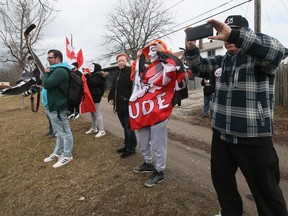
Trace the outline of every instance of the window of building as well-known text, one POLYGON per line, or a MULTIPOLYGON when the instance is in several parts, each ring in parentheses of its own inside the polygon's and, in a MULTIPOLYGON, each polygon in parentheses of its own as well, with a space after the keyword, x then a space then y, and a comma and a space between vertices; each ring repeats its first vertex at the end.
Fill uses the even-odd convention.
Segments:
POLYGON ((216 50, 209 50, 208 53, 208 57, 210 57, 215 56, 216 50))

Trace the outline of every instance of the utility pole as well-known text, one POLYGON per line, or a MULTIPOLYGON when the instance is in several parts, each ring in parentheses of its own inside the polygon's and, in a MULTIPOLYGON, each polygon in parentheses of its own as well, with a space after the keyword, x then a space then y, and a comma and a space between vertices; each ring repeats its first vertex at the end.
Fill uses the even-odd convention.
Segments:
POLYGON ((261 0, 254 0, 254 31, 257 32, 261 32, 261 0))

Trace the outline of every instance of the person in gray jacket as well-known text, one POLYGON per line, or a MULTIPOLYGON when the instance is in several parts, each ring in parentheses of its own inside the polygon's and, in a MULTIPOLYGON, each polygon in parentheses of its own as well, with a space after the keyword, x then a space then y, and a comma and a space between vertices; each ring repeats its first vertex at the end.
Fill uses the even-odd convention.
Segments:
POLYGON ((242 200, 237 188, 237 184, 235 175, 238 168, 240 168, 254 197, 259 215, 264 216, 288 216, 287 209, 283 195, 279 185, 280 177, 278 157, 272 143, 274 99, 275 73, 283 57, 285 49, 278 40, 264 34, 253 32, 248 26, 248 21, 240 15, 229 16, 223 23, 213 19, 207 22, 212 23, 217 32, 217 36, 209 36, 208 39, 223 40, 228 53, 223 56, 218 55, 208 58, 202 58, 198 49, 195 45, 195 41, 186 41, 185 58, 190 69, 198 76, 203 77, 208 74, 215 76, 215 98, 213 103, 212 124, 213 131, 211 151, 211 170, 212 180, 221 208, 221 216, 239 216, 243 214, 242 200))

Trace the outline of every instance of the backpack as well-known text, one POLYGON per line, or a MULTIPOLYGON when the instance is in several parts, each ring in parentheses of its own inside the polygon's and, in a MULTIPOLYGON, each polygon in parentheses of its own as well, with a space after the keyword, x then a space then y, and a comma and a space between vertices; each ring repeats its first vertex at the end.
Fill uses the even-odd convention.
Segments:
POLYGON ((67 99, 68 106, 77 106, 81 103, 83 94, 84 92, 84 85, 81 77, 72 71, 64 67, 60 67, 67 71, 69 75, 69 83, 67 99))

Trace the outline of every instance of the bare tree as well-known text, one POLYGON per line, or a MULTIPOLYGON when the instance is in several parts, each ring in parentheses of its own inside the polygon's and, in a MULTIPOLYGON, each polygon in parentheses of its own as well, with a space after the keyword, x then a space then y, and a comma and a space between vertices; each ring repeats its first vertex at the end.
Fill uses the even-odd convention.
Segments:
POLYGON ((0 58, 0 62, 4 63, 8 62, 16 64, 19 68, 19 75, 22 71, 21 69, 25 67, 28 51, 23 33, 28 26, 33 23, 38 27, 33 31, 29 40, 32 46, 38 41, 40 40, 44 32, 45 27, 53 20, 53 6, 46 0, 9 0, 4 3, 0 4, 0 15, 1 19, 0 24, 0 45, 5 49, 1 49, 0 58))
POLYGON ((0 70, 0 81, 3 82, 8 82, 13 85, 15 84, 19 77, 17 71, 19 71, 19 67, 17 65, 13 64, 3 64, 0 70))
POLYGON ((125 1, 119 0, 119 5, 113 8, 108 15, 108 19, 106 27, 107 31, 105 38, 105 45, 107 45, 108 53, 103 58, 108 58, 122 51, 128 54, 133 59, 137 58, 136 57, 137 50, 144 47, 146 43, 154 39, 159 38, 164 34, 169 32, 169 28, 173 22, 174 15, 167 8, 165 3, 160 0, 127 0, 125 1))

